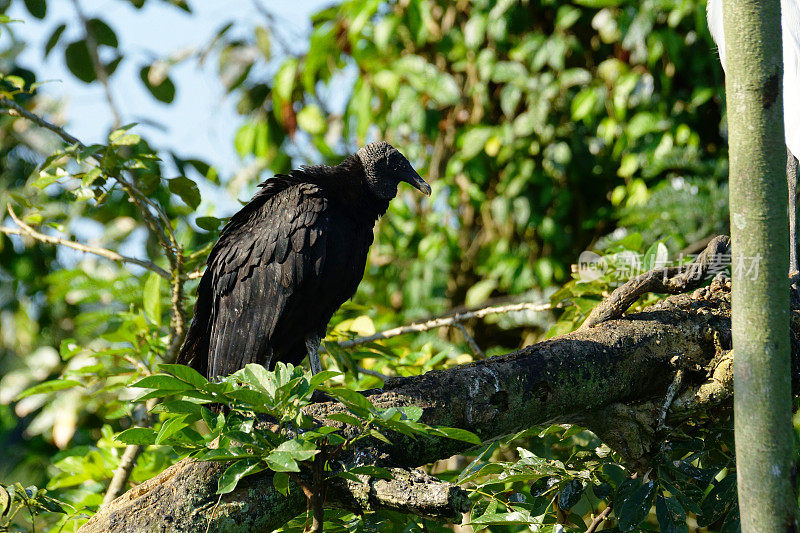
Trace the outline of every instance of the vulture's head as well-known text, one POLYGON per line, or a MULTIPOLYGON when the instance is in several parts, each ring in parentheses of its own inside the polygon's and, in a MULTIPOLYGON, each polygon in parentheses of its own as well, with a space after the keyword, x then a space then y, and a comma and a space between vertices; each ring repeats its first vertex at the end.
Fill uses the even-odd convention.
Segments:
POLYGON ((406 158, 396 149, 386 142, 381 141, 368 144, 357 151, 356 155, 363 165, 367 181, 373 194, 379 198, 386 199, 391 199, 395 197, 399 182, 407 182, 427 196, 431 195, 431 188, 417 173, 406 158))

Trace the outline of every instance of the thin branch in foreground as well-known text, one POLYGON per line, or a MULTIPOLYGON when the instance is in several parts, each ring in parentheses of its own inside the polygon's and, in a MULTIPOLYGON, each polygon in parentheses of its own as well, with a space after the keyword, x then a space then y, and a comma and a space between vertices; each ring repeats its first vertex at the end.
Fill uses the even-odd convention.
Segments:
POLYGON ((480 359, 486 359, 486 355, 477 343, 477 341, 469 333, 464 325, 460 322, 456 322, 455 326, 461 333, 467 342, 470 346, 476 356, 480 359))
POLYGON ((613 508, 610 503, 600 514, 595 517, 590 525, 586 530, 586 533, 594 533, 601 524, 607 519, 611 512, 613 508))
POLYGON ((68 133, 62 128, 28 111, 23 107, 15 102, 7 98, 0 97, 0 108, 5 109, 6 113, 10 115, 28 119, 38 125, 55 133, 69 144, 78 146, 84 149, 85 145, 81 141, 68 133))
POLYGON ((103 248, 87 245, 77 242, 47 235, 39 232, 35 230, 20 219, 13 210, 9 204, 7 208, 10 216, 20 229, 16 229, 3 226, 0 226, 0 232, 10 235, 28 236, 37 240, 50 244, 63 246, 83 252, 92 254, 106 258, 113 261, 135 264, 153 272, 166 279, 171 279, 170 273, 150 261, 143 260, 122 255, 114 251, 103 248))
POLYGON ((104 496, 103 501, 103 505, 107 504, 115 499, 124 492, 125 485, 135 464, 138 457, 143 450, 143 446, 139 445, 127 445, 118 466, 115 470, 112 479, 104 496))
POLYGON ((98 80, 104 88, 105 96, 114 119, 112 127, 117 130, 122 124, 121 115, 114 100, 110 84, 108 71, 102 63, 99 56, 98 49, 98 44, 89 26, 89 20, 84 13, 78 0, 73 0, 76 13, 84 28, 85 34, 85 38, 91 61, 98 80))
POLYGON ((555 307, 548 303, 536 303, 526 302, 501 306, 493 306, 480 309, 432 319, 424 322, 416 323, 385 330, 372 335, 345 340, 338 343, 342 348, 346 348, 409 333, 417 333, 447 326, 455 326, 461 322, 475 318, 482 318, 488 315, 501 314, 524 311, 549 311, 555 307))

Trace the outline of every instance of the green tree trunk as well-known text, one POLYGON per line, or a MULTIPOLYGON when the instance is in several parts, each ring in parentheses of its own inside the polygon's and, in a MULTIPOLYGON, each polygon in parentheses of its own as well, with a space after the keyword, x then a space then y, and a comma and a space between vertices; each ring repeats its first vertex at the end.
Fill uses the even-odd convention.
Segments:
POLYGON ((743 532, 784 532, 794 527, 796 502, 791 481, 792 453, 791 391, 790 377, 787 189, 785 171, 786 154, 782 110, 782 62, 779 0, 766 0, 759 2, 723 2, 727 66, 726 85, 730 154, 730 203, 733 252, 733 291, 734 405, 738 492, 743 532))

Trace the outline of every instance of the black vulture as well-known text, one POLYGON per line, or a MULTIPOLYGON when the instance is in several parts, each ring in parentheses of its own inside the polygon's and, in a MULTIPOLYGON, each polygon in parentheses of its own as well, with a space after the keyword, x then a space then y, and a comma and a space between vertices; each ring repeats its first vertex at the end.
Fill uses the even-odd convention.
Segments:
POLYGON ((271 369, 280 361, 297 365, 307 353, 315 375, 321 370, 318 351, 328 323, 335 311, 354 294, 363 276, 368 250, 373 241, 373 227, 396 194, 399 182, 405 181, 429 196, 431 189, 401 153, 386 142, 376 142, 365 146, 336 166, 303 167, 265 181, 249 203, 233 216, 224 228, 207 261, 207 267, 199 285, 193 320, 178 358, 179 363, 188 364, 210 379, 227 375, 251 363, 259 363, 271 369))

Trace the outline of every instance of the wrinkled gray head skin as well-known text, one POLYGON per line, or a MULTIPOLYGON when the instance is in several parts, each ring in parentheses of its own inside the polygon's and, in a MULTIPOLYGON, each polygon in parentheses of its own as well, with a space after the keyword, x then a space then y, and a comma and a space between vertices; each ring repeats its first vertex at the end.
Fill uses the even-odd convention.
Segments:
POLYGON ((373 194, 379 198, 390 200, 396 196, 398 183, 402 181, 409 183, 424 194, 430 196, 431 188, 417 173, 406 158, 396 149, 386 142, 381 141, 368 144, 357 151, 356 155, 363 165, 368 183, 373 194))

